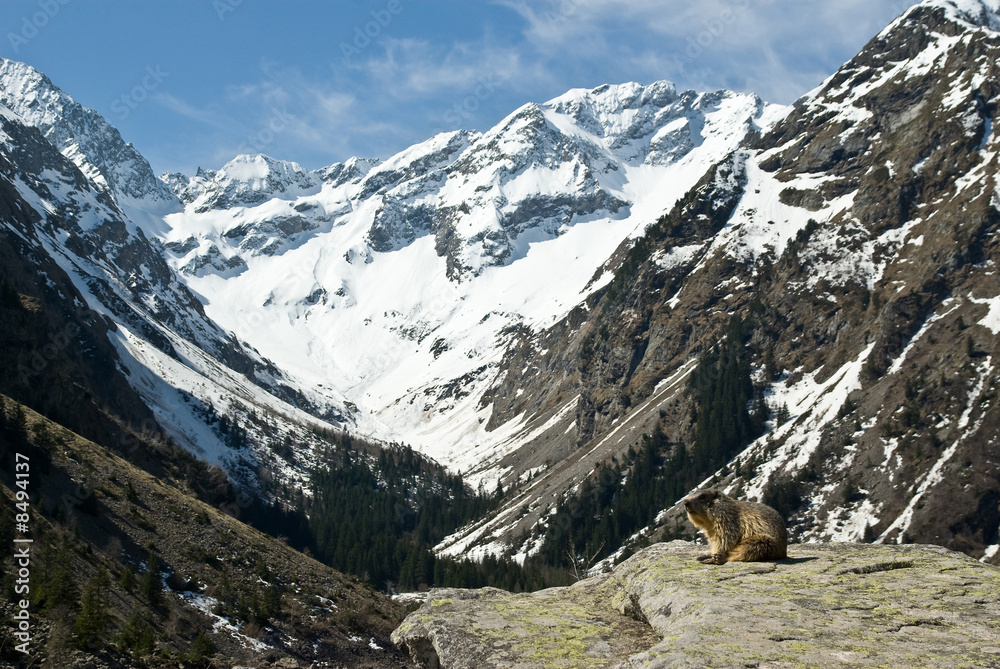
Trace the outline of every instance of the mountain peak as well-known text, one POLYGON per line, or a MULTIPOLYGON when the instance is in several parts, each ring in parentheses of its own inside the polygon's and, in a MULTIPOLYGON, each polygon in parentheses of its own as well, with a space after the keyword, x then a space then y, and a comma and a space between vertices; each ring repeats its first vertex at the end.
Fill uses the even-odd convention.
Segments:
POLYGON ((676 85, 668 81, 658 81, 648 85, 630 82, 619 84, 605 84, 592 89, 572 89, 542 105, 544 108, 560 109, 583 103, 618 109, 636 108, 647 105, 665 106, 677 99, 676 85))
POLYGON ((925 0, 922 4, 926 6, 939 6, 948 11, 951 17, 980 27, 987 27, 994 31, 1000 31, 1000 0, 925 0))
POLYGON ((160 210, 177 202, 168 188, 155 177, 149 164, 130 143, 124 141, 117 130, 93 109, 85 108, 55 85, 47 76, 25 63, 0 58, 0 105, 6 106, 27 124, 35 127, 100 188, 112 195, 120 205, 134 205, 141 209, 160 210))
POLYGON ((180 174, 165 174, 161 178, 185 204, 197 203, 196 210, 200 212, 223 208, 256 206, 275 197, 297 197, 318 191, 322 183, 321 175, 304 169, 300 164, 276 159, 264 154, 239 154, 218 170, 204 170, 200 168, 194 177, 189 179, 180 174))
POLYGON ((1000 0, 924 0, 910 8, 888 27, 883 31, 882 36, 891 31, 900 24, 923 12, 937 10, 943 10, 945 18, 967 29, 986 29, 992 32, 1000 32, 1000 0))
POLYGON ((259 181, 277 177, 301 176, 308 173, 298 163, 278 160, 264 154, 240 154, 223 166, 220 172, 235 180, 258 183, 259 181))
POLYGON ((18 90, 25 94, 25 102, 29 104, 37 100, 39 96, 48 93, 63 94, 46 75, 26 63, 0 58, 0 74, 7 88, 18 82, 18 90))

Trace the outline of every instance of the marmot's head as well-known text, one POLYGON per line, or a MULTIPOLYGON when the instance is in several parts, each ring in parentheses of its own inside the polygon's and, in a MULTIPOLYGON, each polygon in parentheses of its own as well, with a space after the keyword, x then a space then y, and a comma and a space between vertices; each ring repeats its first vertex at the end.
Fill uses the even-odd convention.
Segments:
POLYGON ((696 527, 703 528, 710 526, 712 524, 709 519, 713 505, 717 502, 720 497, 720 493, 714 490, 704 490, 693 494, 684 499, 683 503, 688 516, 691 521, 696 527))

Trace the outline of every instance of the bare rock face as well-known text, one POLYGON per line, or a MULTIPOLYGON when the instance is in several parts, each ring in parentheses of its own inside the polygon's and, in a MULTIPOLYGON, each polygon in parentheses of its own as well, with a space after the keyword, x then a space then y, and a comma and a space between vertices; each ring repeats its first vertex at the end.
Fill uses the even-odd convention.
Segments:
POLYGON ((445 668, 534 667, 736 667, 847 666, 1000 667, 1000 570, 944 548, 924 545, 800 544, 789 547, 789 559, 772 563, 729 563, 719 566, 702 565, 695 559, 705 548, 677 541, 647 547, 609 573, 582 580, 573 586, 517 595, 497 590, 434 590, 423 607, 408 616, 392 636, 420 666, 445 668))

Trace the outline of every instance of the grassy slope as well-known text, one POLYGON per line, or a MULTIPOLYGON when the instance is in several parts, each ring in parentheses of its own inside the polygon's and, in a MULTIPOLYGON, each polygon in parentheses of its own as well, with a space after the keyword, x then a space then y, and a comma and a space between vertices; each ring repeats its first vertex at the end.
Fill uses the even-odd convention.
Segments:
MULTIPOLYGON (((64 535, 69 540, 73 577, 79 593, 102 565, 109 573, 107 645, 94 653, 97 666, 134 666, 135 662, 113 644, 133 610, 140 610, 155 629, 156 651, 142 661, 151 666, 178 666, 200 632, 207 632, 216 650, 210 665, 220 667, 285 660, 288 666, 318 666, 399 667, 410 665, 387 639, 406 611, 364 585, 325 566, 133 466, 101 446, 80 437, 27 409, 28 426, 44 425, 52 439, 43 439, 33 430, 31 535, 33 544, 32 587, 40 581, 64 535), (271 584, 282 591, 280 612, 264 623, 243 622, 238 635, 182 598, 179 591, 194 591, 236 600, 222 593, 225 582, 245 605, 271 584), (166 585, 160 605, 151 607, 136 587, 129 592, 119 584, 122 572, 130 566, 139 582, 151 551, 160 562, 166 585)), ((47 666, 66 666, 76 652, 69 630, 79 608, 35 612, 31 648, 35 666, 45 657, 47 666)), ((3 503, 13 509, 13 449, 4 444, 0 456, 3 503)), ((11 591, 5 586, 2 599, 9 617, 11 591)), ((9 638, 0 657, 14 661, 9 638)), ((11 561, 5 557, 3 573, 8 573, 11 561)))

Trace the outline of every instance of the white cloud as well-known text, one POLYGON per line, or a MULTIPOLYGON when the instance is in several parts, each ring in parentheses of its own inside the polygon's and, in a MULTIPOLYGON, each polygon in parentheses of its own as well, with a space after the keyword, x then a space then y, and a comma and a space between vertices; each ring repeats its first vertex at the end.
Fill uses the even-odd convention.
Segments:
POLYGON ((217 167, 239 153, 265 153, 281 159, 296 160, 300 152, 329 153, 330 163, 350 149, 348 139, 352 133, 372 134, 384 131, 384 123, 370 120, 370 116, 358 112, 356 95, 336 89, 329 81, 312 81, 305 77, 298 68, 281 66, 272 62, 261 62, 261 80, 226 87, 218 97, 199 106, 170 94, 157 92, 150 97, 167 110, 203 126, 202 133, 208 132, 215 150, 201 159, 217 161, 211 165, 217 167))
POLYGON ((422 97, 459 92, 475 86, 483 77, 501 74, 508 79, 519 79, 525 71, 522 65, 523 55, 516 49, 498 47, 489 43, 487 38, 478 43, 457 43, 447 46, 434 44, 426 40, 389 38, 380 42, 381 52, 374 51, 369 59, 355 66, 367 80, 382 87, 385 93, 399 98, 422 97))
POLYGON ((221 129, 231 126, 233 120, 216 106, 200 108, 174 95, 160 91, 155 91, 149 96, 153 102, 178 115, 208 126, 221 129))
POLYGON ((756 92, 766 99, 789 103, 830 74, 914 1, 894 0, 703 0, 697 3, 681 0, 493 0, 517 13, 524 21, 523 39, 542 55, 561 54, 562 59, 586 64, 612 61, 620 71, 634 73, 625 78, 650 80, 667 77, 682 86, 701 89, 732 88, 756 92))
MULTIPOLYGON (((531 49, 524 51, 524 43, 500 44, 487 31, 476 41, 457 41, 439 43, 424 39, 384 37, 348 62, 330 63, 337 79, 358 92, 359 106, 372 115, 385 120, 379 136, 386 140, 406 138, 413 143, 424 140, 437 133, 463 128, 484 130, 525 102, 537 99, 540 87, 558 79, 553 73, 532 57, 531 49)), ((396 144, 398 151, 407 144, 396 144)))

